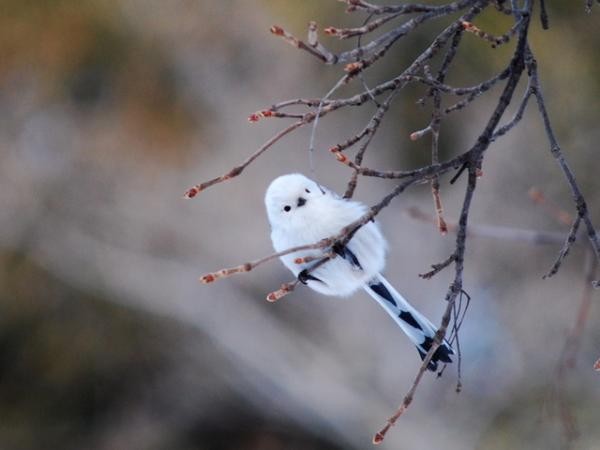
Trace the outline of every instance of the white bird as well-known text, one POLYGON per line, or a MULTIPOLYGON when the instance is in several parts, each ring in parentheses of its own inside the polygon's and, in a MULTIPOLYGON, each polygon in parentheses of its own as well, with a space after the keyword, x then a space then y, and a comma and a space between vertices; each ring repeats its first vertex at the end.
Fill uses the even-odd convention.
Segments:
MULTIPOLYGON (((280 258, 286 267, 304 284, 322 294, 336 296, 348 296, 362 288, 383 307, 416 346, 422 360, 430 349, 436 332, 436 327, 404 299, 380 273, 384 269, 387 244, 376 221, 370 221, 361 227, 344 247, 334 246, 333 250, 339 255, 311 271, 306 271, 313 263, 297 264, 294 260, 300 257, 323 257, 327 249, 311 249, 285 255, 280 258)), ((342 229, 368 212, 368 208, 361 203, 344 199, 301 174, 288 174, 276 178, 267 189, 265 201, 268 216, 272 230, 271 237, 274 249, 278 252, 297 246, 312 244, 338 234, 342 229)), ((431 371, 437 370, 438 362, 450 363, 454 352, 448 341, 444 340, 434 354, 428 366, 431 371)))

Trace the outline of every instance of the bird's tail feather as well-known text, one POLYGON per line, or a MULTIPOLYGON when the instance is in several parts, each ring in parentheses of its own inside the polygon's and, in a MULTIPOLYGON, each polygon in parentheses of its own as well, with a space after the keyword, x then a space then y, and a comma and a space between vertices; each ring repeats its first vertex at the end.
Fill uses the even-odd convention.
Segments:
MULTIPOLYGON (((416 346, 421 358, 424 359, 432 344, 437 329, 430 321, 407 302, 382 275, 378 274, 364 286, 365 291, 381 305, 396 322, 409 338, 416 346)), ((450 355, 455 354, 448 341, 444 340, 441 345, 437 349, 428 365, 428 369, 433 371, 437 370, 438 361, 448 363, 452 362, 450 355)))

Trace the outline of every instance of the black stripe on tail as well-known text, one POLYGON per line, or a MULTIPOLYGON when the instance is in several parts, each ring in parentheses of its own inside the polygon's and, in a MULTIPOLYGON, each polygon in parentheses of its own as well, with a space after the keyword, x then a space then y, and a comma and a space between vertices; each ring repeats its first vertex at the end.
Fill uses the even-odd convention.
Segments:
MULTIPOLYGON (((400 310, 398 317, 406 323, 416 329, 424 332, 423 328, 411 313, 411 312, 400 309, 397 304, 393 296, 382 282, 374 279, 367 286, 382 298, 400 310)), ((452 348, 444 341, 436 350, 431 359, 428 365, 428 369, 432 371, 436 371, 438 367, 438 362, 451 363, 452 361, 450 355, 454 354, 452 348)), ((431 337, 425 336, 423 341, 417 349, 422 360, 424 360, 427 353, 431 347, 433 340, 431 337)))
POLYGON ((375 281, 371 281, 368 286, 376 293, 381 297, 394 306, 397 307, 397 304, 390 292, 387 289, 383 283, 375 281))
MULTIPOLYGON (((373 281, 368 285, 372 290, 385 300, 390 303, 394 306, 398 308, 397 302, 395 300, 392 294, 388 290, 383 283, 377 281, 373 281)), ((400 311, 398 317, 405 322, 416 329, 423 331, 422 327, 409 311, 401 310, 399 307, 400 311)))

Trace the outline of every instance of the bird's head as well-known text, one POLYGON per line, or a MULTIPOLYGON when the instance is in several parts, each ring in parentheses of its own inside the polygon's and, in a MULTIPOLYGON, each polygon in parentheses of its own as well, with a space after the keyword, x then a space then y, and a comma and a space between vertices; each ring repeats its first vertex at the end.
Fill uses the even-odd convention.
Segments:
POLYGON ((269 220, 272 226, 277 226, 297 223, 310 217, 314 213, 315 200, 327 194, 327 191, 314 181, 300 174, 288 174, 279 177, 272 181, 266 192, 265 199, 265 203, 269 220))

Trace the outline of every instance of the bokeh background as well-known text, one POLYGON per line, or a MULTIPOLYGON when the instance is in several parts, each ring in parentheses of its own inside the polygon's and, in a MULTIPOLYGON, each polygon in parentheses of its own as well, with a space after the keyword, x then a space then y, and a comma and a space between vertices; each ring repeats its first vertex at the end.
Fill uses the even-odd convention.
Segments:
MULTIPOLYGON (((364 16, 344 14, 344 4, 331 0, 208 1, 188 0, 0 0, 0 449, 364 449, 409 388, 420 362, 414 349, 383 311, 361 293, 347 299, 324 298, 303 287, 274 305, 263 298, 291 276, 278 262, 206 287, 196 280, 203 273, 267 255, 271 250, 268 225, 263 209, 263 194, 272 177, 292 171, 308 172, 308 128, 285 138, 234 181, 216 186, 188 202, 180 197, 190 185, 223 173, 242 160, 283 125, 273 120, 250 125, 247 115, 285 98, 322 96, 340 75, 340 67, 326 67, 267 33, 274 22, 301 36, 311 18, 323 25, 358 25, 364 16)), ((585 245, 577 245, 556 277, 541 280, 561 246, 474 236, 468 243, 465 286, 473 299, 462 330, 463 392, 456 394, 456 366, 449 366, 441 380, 429 375, 421 384, 413 404, 381 446, 385 449, 500 449, 563 448, 566 444, 556 396, 556 367, 565 339, 575 321, 584 286, 585 245)), ((599 224, 598 99, 600 91, 599 8, 585 15, 583 2, 547 1, 552 28, 545 32, 534 19, 531 37, 557 133, 599 224)), ((569 191, 549 152, 533 103, 519 128, 490 147, 472 210, 471 224, 566 233, 567 227, 527 196, 533 185, 560 208, 573 212, 569 191)), ((411 206, 432 213, 429 187, 420 185, 399 198, 379 216, 390 245, 387 276, 420 309, 439 323, 451 271, 424 282, 417 275, 449 255, 454 236, 439 236, 433 225, 408 217, 411 206)), ((598 293, 594 293, 577 360, 562 385, 563 400, 578 421, 577 449, 600 449, 600 376, 591 369, 600 352, 598 293)), ((414 105, 422 90, 411 88, 399 96, 368 153, 367 166, 407 168, 428 162, 428 142, 410 142, 409 133, 428 124, 428 110, 414 105)), ((321 121, 317 135, 316 176, 324 184, 341 191, 350 173, 323 150, 359 131, 375 108, 349 109, 321 121)), ((474 36, 467 36, 448 82, 462 87, 489 77, 505 64, 514 44, 495 50, 474 36)), ((441 157, 453 155, 470 145, 494 105, 498 89, 443 124, 441 157)), ((399 72, 447 21, 431 23, 403 41, 366 79, 373 84, 399 72)), ((360 182, 356 197, 371 205, 393 187, 393 182, 370 179, 360 182)), ((452 186, 444 179, 442 191, 448 221, 457 218, 465 179, 452 186)), ((476 23, 492 33, 503 33, 511 19, 489 12, 476 23)), ((334 50, 355 44, 324 39, 334 50)))

